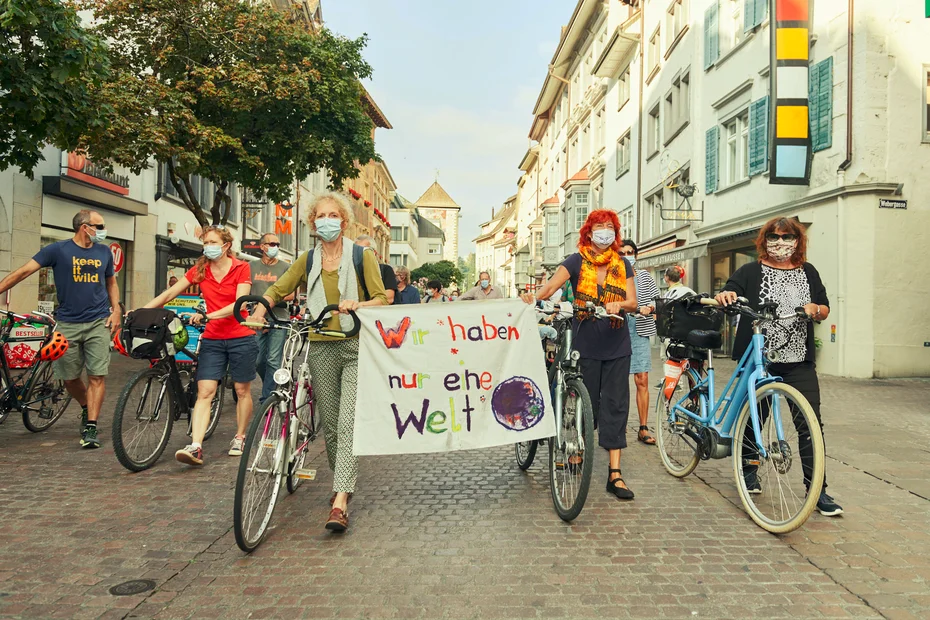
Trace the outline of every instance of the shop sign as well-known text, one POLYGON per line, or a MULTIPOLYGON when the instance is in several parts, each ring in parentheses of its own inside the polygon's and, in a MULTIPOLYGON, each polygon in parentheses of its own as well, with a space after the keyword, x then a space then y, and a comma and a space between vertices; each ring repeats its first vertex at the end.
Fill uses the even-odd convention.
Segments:
POLYGON ((113 257, 114 269, 114 273, 120 272, 124 265, 125 261, 125 255, 123 250, 119 243, 115 242, 108 245, 113 257))
POLYGON ((639 258, 636 263, 637 268, 644 269, 680 263, 684 261, 699 258, 707 254, 707 243, 702 244, 689 247, 685 247, 678 250, 644 258, 639 258))
POLYGON ((283 204, 275 204, 275 235, 292 235, 292 224, 291 209, 289 205, 286 209, 283 204))
POLYGON ((257 257, 261 257, 263 253, 261 249, 260 238, 255 238, 253 239, 243 239, 242 244, 242 252, 257 257))
POLYGON ((125 196, 129 194, 129 176, 110 172, 97 165, 85 155, 63 151, 65 176, 70 177, 111 192, 125 196))
POLYGON ((907 209, 907 200, 888 199, 880 198, 879 201, 879 208, 892 209, 907 209))

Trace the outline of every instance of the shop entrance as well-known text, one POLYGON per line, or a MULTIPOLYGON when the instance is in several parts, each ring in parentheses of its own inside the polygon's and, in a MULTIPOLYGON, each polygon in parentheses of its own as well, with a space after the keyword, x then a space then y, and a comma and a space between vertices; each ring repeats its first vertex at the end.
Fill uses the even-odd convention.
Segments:
MULTIPOLYGON (((738 269, 744 265, 756 261, 759 257, 753 244, 730 250, 713 250, 711 256, 712 276, 712 294, 716 295, 722 290, 730 276, 738 269)), ((733 344, 739 317, 729 317, 726 322, 723 331, 723 345, 722 352, 728 356, 732 354, 733 344)))

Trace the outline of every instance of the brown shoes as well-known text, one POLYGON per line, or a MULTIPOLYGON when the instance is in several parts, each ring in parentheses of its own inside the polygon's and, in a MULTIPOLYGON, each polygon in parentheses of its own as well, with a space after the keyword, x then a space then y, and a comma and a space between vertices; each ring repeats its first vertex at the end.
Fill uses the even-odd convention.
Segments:
POLYGON ((325 529, 334 532, 340 533, 346 531, 348 527, 348 513, 338 508, 333 508, 325 525, 325 529))

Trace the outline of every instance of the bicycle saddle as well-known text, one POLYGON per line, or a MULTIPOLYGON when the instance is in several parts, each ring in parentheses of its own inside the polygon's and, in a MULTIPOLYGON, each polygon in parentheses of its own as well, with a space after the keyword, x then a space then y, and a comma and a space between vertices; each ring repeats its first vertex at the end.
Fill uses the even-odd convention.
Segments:
POLYGON ((704 330, 693 330, 688 333, 687 342, 696 348, 705 349, 716 349, 721 347, 722 343, 722 335, 720 331, 704 330))

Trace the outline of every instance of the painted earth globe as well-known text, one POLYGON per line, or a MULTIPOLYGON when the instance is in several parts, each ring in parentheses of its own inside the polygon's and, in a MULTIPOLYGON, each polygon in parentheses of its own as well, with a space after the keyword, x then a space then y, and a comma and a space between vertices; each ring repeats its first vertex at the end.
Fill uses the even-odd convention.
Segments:
POLYGON ((491 400, 491 408, 497 422, 506 428, 517 431, 522 431, 533 427, 544 417, 545 407, 542 393, 533 381, 526 377, 516 376, 502 382, 495 388, 491 400))

